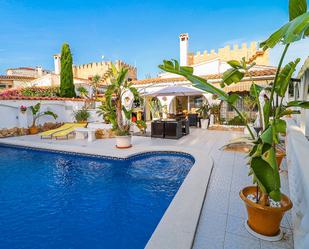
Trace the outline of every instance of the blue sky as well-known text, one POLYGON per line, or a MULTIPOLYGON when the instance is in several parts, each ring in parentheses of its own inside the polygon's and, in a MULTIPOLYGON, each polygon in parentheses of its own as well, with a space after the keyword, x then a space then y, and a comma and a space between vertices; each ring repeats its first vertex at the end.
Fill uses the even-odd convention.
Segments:
MULTIPOLYGON (((49 69, 53 69, 53 62, 52 55, 59 52, 63 42, 68 42, 71 47, 75 64, 81 64, 100 60, 103 54, 106 60, 121 59, 138 67, 138 78, 144 78, 146 74, 156 75, 158 71, 157 65, 164 59, 179 58, 178 35, 183 32, 188 32, 190 36, 190 51, 217 49, 227 44, 246 42, 264 39, 273 31, 282 25, 288 18, 288 0, 249 0, 206 0, 202 1, 194 0, 189 1, 175 0, 137 1, 85 0, 46 0, 42 1, 0 0, 1 31, 0 36, 0 72, 4 73, 5 68, 21 66, 35 66, 39 65, 49 69)), ((308 40, 307 43, 302 42, 299 49, 294 49, 294 55, 299 50, 304 58, 304 47, 309 51, 308 40)), ((273 52, 272 62, 277 59, 278 49, 273 52)))

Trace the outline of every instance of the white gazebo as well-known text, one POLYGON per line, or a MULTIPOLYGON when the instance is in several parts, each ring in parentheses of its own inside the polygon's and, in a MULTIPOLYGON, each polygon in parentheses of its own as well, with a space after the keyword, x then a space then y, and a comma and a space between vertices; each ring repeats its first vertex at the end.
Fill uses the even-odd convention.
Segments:
POLYGON ((205 96, 205 92, 196 88, 192 87, 182 86, 173 85, 175 86, 168 86, 157 91, 149 92, 151 93, 147 93, 143 96, 156 97, 158 98, 162 105, 167 107, 167 112, 169 113, 173 112, 171 104, 175 97, 182 97, 187 96, 187 109, 190 110, 190 96, 205 96))

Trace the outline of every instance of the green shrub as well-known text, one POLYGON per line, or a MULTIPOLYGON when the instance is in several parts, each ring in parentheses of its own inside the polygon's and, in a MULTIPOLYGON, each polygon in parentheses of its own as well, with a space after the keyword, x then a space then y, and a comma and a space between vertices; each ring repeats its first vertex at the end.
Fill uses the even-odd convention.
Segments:
POLYGON ((246 124, 248 121, 248 114, 244 112, 242 114, 243 116, 246 120, 247 121, 243 120, 243 118, 238 115, 239 116, 236 116, 230 120, 228 121, 228 125, 246 125, 246 124))
POLYGON ((20 95, 24 96, 33 97, 55 97, 59 96, 59 87, 27 87, 20 90, 20 95))
POLYGON ((83 108, 79 110, 75 112, 74 111, 74 116, 77 122, 87 122, 88 118, 90 117, 90 113, 89 112, 86 108, 83 108))

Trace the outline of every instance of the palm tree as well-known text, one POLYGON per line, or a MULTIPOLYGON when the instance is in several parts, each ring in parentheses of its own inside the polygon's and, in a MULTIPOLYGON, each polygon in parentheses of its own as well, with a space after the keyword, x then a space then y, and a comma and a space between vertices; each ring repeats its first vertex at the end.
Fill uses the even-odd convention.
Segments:
POLYGON ((89 91, 88 93, 88 91, 85 87, 81 86, 77 89, 77 90, 82 98, 88 98, 89 91))
POLYGON ((131 112, 130 110, 126 110, 122 102, 123 95, 128 91, 132 92, 135 97, 139 96, 137 90, 133 87, 131 83, 127 81, 127 77, 128 69, 124 67, 122 67, 118 70, 113 63, 111 66, 112 70, 111 77, 111 84, 107 88, 105 95, 107 103, 111 103, 113 98, 115 104, 116 110, 116 117, 117 123, 116 132, 120 135, 129 135, 130 124, 126 120, 130 120, 131 112), (123 112, 125 115, 125 120, 123 117, 123 112))

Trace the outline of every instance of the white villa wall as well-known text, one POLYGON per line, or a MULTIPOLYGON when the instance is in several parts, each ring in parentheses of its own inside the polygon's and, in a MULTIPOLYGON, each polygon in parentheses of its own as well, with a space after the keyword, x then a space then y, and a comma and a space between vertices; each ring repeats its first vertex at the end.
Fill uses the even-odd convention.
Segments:
MULTIPOLYGON (((28 107, 34 105, 39 102, 41 103, 41 111, 52 111, 58 115, 58 117, 55 121, 51 116, 45 116, 39 119, 38 124, 43 124, 47 122, 74 122, 74 112, 82 108, 85 102, 81 101, 48 101, 26 100, 0 100, 0 129, 5 128, 11 128, 15 127, 26 128, 31 126, 32 121, 32 117, 31 110, 28 109, 24 115, 19 109, 22 104, 28 107)), ((97 115, 95 110, 90 110, 91 116, 89 120, 91 122, 102 121, 102 118, 97 115)))
POLYGON ((294 249, 305 249, 309 248, 309 175, 308 160, 309 142, 304 135, 300 127, 296 125, 296 123, 292 118, 287 121, 288 125, 287 134, 287 160, 289 176, 289 181, 290 197, 293 203, 292 216, 293 225, 294 243, 294 249))
MULTIPOLYGON (((308 68, 301 79, 300 96, 301 96, 302 100, 306 100, 309 101, 309 70, 308 68)), ((306 136, 309 136, 309 111, 308 109, 304 109, 300 112, 302 112, 300 116, 301 116, 300 125, 301 129, 302 129, 306 136)))
POLYGON ((195 76, 196 75, 207 75, 216 74, 220 74, 231 68, 227 63, 218 59, 215 59, 215 60, 204 62, 197 64, 193 66, 195 76))
MULTIPOLYGON (((190 65, 193 67, 193 74, 201 76, 217 74, 222 74, 227 70, 231 68, 231 67, 227 62, 223 61, 218 58, 215 59, 203 62, 194 65, 190 65)), ((174 74, 167 72, 163 72, 165 73, 160 73, 159 76, 161 78, 176 78, 181 76, 174 74)), ((255 71, 268 69, 271 67, 267 66, 256 65, 250 69, 255 71)))

